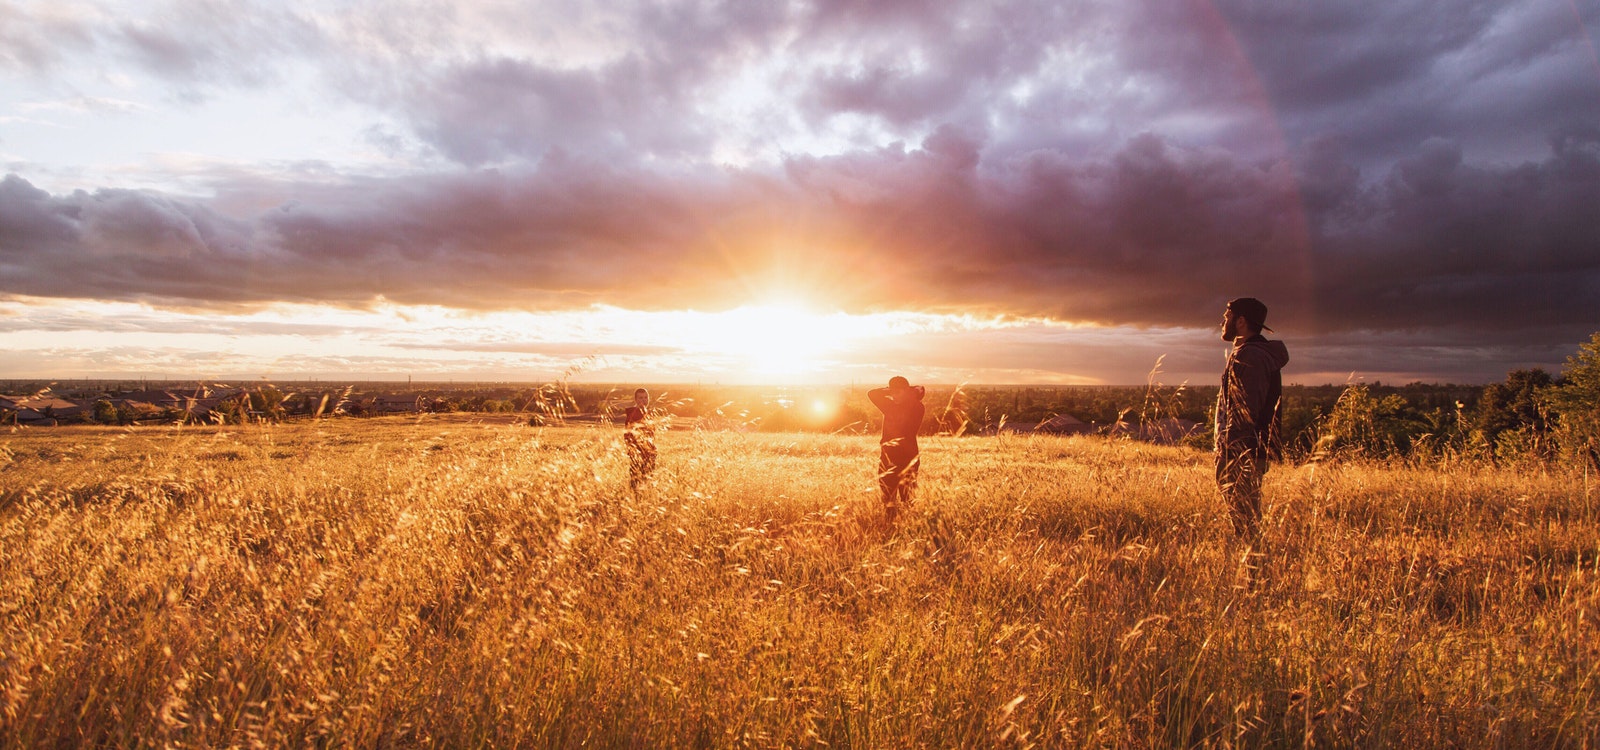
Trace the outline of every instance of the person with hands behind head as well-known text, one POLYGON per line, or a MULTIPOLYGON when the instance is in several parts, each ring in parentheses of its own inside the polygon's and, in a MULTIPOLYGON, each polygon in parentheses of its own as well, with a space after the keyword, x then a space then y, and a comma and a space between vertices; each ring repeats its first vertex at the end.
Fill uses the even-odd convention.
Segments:
POLYGON ((639 388, 635 391, 633 402, 626 411, 624 441, 629 458, 630 470, 630 488, 635 489, 655 469, 657 450, 654 440, 655 430, 648 414, 649 394, 646 388, 639 388))
POLYGON ((910 503, 916 485, 920 462, 917 436, 926 410, 922 402, 926 390, 921 386, 912 386, 905 377, 896 376, 890 379, 888 387, 874 389, 868 392, 868 398, 884 415, 882 436, 880 440, 880 455, 878 481, 888 518, 891 522, 897 519, 901 510, 910 503))

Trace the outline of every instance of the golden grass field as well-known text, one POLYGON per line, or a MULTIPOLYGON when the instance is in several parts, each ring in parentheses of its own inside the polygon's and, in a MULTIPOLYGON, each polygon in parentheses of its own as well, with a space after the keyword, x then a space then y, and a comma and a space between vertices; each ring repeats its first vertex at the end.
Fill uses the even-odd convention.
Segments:
POLYGON ((1579 468, 1356 464, 1275 466, 1266 483, 1268 556, 1252 565, 1233 543, 1204 452, 1079 437, 926 438, 919 503, 897 528, 884 525, 875 492, 873 437, 665 432, 655 477, 632 496, 618 430, 398 418, 236 427, 55 428, 0 433, 0 746, 856 747, 1347 746, 1600 747, 1600 492, 1579 468))

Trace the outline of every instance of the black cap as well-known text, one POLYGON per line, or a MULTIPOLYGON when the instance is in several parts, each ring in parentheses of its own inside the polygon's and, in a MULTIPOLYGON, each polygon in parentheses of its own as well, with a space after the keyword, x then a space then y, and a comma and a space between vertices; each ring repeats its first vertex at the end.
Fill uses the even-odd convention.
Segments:
POLYGON ((1267 310, 1266 305, 1257 299, 1247 297, 1243 298, 1236 298, 1228 303, 1227 308, 1242 317, 1252 325, 1266 331, 1274 330, 1265 325, 1267 310))

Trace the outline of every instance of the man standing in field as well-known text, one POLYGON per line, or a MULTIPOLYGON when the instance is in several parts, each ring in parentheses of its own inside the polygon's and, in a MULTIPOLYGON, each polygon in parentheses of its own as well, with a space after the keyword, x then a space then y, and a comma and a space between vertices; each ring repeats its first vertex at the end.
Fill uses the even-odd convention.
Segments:
POLYGON ((1252 543, 1258 540, 1261 511, 1261 484, 1270 458, 1278 453, 1278 428, 1282 389, 1281 369, 1289 360, 1286 346, 1280 341, 1270 341, 1260 334, 1265 329, 1267 307, 1255 298, 1237 298, 1228 303, 1223 317, 1222 340, 1231 342, 1217 403, 1215 421, 1216 481, 1229 508, 1235 534, 1252 543))
POLYGON ((917 435, 924 417, 925 410, 922 400, 926 390, 921 386, 911 386, 906 378, 897 376, 890 379, 888 387, 868 391, 868 398, 884 415, 883 429, 880 443, 879 484, 888 518, 892 523, 897 517, 902 507, 909 504, 917 479, 920 461, 917 435))

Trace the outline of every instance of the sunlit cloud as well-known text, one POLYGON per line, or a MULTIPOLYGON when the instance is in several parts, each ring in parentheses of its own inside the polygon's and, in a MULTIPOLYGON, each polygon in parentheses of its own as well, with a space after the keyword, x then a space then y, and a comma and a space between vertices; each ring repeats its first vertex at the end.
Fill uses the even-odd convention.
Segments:
MULTIPOLYGON (((1225 347, 1215 329, 1111 327, 1038 318, 895 312, 860 314, 821 312, 794 305, 749 306, 720 311, 635 310, 606 306, 547 312, 481 312, 388 303, 365 309, 285 304, 235 311, 165 309, 142 304, 11 297, 0 299, 0 379, 163 376, 345 380, 402 378, 544 382, 566 377, 588 382, 818 384, 879 383, 896 374, 934 383, 1045 383, 1065 385, 1210 384, 1217 376, 1225 347)), ((1291 335, 1294 368, 1287 376, 1292 383, 1453 381, 1474 382, 1497 379, 1508 368, 1542 367, 1555 371, 1570 351, 1562 344, 1529 342, 1513 348, 1480 345, 1467 335, 1440 341, 1423 332, 1291 335), (1396 352, 1379 367, 1351 366, 1373 347, 1396 352)))

